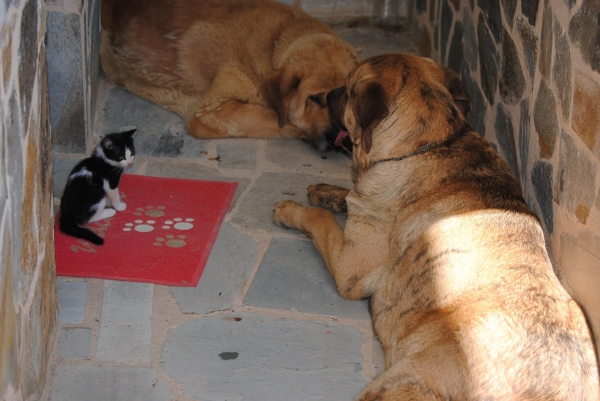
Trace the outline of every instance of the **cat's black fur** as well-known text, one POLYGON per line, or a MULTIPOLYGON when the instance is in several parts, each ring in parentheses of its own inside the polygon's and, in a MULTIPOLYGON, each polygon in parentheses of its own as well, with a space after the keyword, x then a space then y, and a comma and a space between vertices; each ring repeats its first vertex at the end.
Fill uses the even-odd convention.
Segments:
POLYGON ((89 222, 111 217, 118 211, 125 210, 126 205, 119 200, 118 185, 124 169, 132 164, 135 151, 133 141, 135 130, 106 135, 100 142, 91 156, 79 162, 70 173, 61 201, 59 218, 61 231, 69 235, 87 240, 97 245, 102 245, 105 241, 95 233, 81 226, 89 222), (112 203, 114 210, 105 208, 108 200, 112 203), (130 150, 130 159, 126 160, 127 150, 130 150))

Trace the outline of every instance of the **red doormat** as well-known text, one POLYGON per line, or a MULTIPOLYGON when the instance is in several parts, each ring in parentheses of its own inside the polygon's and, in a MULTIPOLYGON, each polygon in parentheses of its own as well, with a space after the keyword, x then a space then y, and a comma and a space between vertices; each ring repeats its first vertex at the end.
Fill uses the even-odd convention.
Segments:
POLYGON ((54 224, 56 268, 57 275, 130 281, 193 287, 197 285, 237 186, 237 183, 188 180, 129 175, 123 175, 119 188, 122 199, 127 205, 127 209, 111 218, 92 223, 86 226, 105 239, 105 245, 97 246, 84 240, 65 235, 54 224))

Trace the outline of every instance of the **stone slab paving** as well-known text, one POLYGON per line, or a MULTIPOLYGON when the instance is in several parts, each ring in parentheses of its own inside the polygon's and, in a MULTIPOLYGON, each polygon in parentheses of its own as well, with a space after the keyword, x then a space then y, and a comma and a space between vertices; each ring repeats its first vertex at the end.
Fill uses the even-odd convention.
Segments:
POLYGON ((274 238, 271 243, 244 299, 244 304, 266 308, 293 310, 301 312, 370 320, 368 301, 357 301, 345 300, 339 296, 333 279, 324 261, 311 242, 284 238, 274 238))
MULTIPOLYGON (((103 81, 104 98, 97 101, 102 109, 96 137, 134 127, 139 130, 135 139, 137 154, 135 165, 126 173, 153 176, 237 182, 238 187, 197 288, 163 286, 103 280, 72 280, 60 277, 58 281, 60 333, 57 339, 42 400, 151 400, 201 401, 220 400, 352 400, 385 366, 383 351, 373 332, 366 301, 348 301, 340 297, 324 262, 310 241, 298 231, 279 228, 272 223, 272 210, 277 202, 288 198, 307 205, 306 190, 310 184, 327 183, 350 188, 350 157, 340 152, 321 153, 299 140, 260 140, 246 139, 198 140, 189 136, 184 123, 180 117, 103 81)), ((356 44, 361 58, 380 52, 408 49, 404 36, 393 33, 372 32, 365 26, 352 30, 335 27, 344 37, 356 44)), ((54 197, 60 197, 71 168, 87 154, 54 153, 54 197)), ((346 216, 338 213, 337 220, 344 226, 346 216)))
POLYGON ((257 247, 252 239, 238 232, 229 224, 225 223, 221 228, 216 241, 197 287, 193 288, 187 287, 171 287, 172 292, 176 298, 182 312, 187 313, 203 314, 215 311, 224 310, 232 308, 235 296, 241 295, 242 285, 249 275, 257 253, 257 247))
POLYGON ((364 340, 362 334, 352 327, 320 322, 301 322, 246 313, 228 313, 185 322, 167 335, 160 363, 162 370, 182 385, 188 395, 198 400, 209 401, 235 400, 292 401, 316 399, 331 400, 353 400, 366 384, 362 371, 360 349, 364 340))
MULTIPOLYGON (((272 211, 277 202, 288 199, 307 205, 307 186, 323 182, 329 184, 351 188, 351 180, 332 178, 301 173, 293 174, 287 173, 265 172, 257 179, 252 188, 241 203, 237 212, 232 219, 233 222, 242 226, 255 228, 282 233, 291 231, 277 226, 272 221, 272 211)), ((338 213, 336 217, 341 224, 345 226, 346 215, 338 213)))
POLYGON ((64 359, 85 359, 90 357, 90 350, 92 330, 88 328, 63 328, 60 333, 58 345, 59 349, 60 357, 64 359))
POLYGON ((113 367, 85 366, 57 366, 53 382, 52 401, 167 401, 171 399, 169 387, 162 380, 158 380, 156 370, 145 368, 113 367))
POLYGON ((267 160, 287 170, 292 170, 296 172, 315 174, 320 174, 328 176, 335 174, 339 174, 347 177, 351 167, 351 158, 346 154, 341 151, 318 152, 309 144, 296 140, 282 139, 268 141, 265 145, 265 154, 267 160))
POLYGON ((87 282, 75 281, 57 280, 57 289, 59 313, 59 321, 65 323, 77 324, 84 323, 85 315, 87 288, 87 282))
POLYGON ((102 360, 125 363, 149 363, 151 350, 151 324, 152 314, 153 284, 147 284, 123 282, 119 281, 105 280, 101 319, 96 354, 98 359, 102 360))
POLYGON ((167 177, 174 177, 188 179, 193 179, 213 181, 238 182, 238 185, 231 204, 230 209, 235 206, 241 194, 246 188, 250 181, 249 179, 231 177, 223 175, 219 170, 196 163, 192 161, 184 161, 166 158, 150 158, 147 167, 146 174, 150 176, 167 177))
POLYGON ((221 168, 240 169, 251 170, 255 168, 256 164, 256 155, 259 145, 242 139, 235 143, 221 143, 217 144, 218 166, 221 168))

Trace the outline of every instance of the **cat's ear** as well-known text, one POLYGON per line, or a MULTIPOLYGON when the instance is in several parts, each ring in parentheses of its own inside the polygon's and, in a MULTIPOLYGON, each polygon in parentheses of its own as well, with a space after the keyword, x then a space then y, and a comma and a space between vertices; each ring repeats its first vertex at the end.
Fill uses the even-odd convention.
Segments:
POLYGON ((111 138, 105 137, 102 141, 102 147, 106 149, 108 149, 112 147, 113 146, 113 142, 111 138))
POLYGON ((133 138, 134 134, 136 133, 137 129, 131 129, 133 130, 126 131, 122 133, 122 135, 127 136, 131 138, 133 138))

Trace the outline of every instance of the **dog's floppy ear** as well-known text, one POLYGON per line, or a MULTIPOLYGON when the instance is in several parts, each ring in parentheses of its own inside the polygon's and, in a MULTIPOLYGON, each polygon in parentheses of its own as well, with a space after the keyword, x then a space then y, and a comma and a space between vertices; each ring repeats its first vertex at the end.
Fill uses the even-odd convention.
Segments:
POLYGON ((442 66, 444 73, 444 85, 448 90, 453 98, 455 103, 464 116, 466 117, 468 112, 470 111, 470 98, 465 89, 460 79, 456 73, 450 69, 442 66))
POLYGON ((292 95, 297 89, 301 79, 298 75, 292 74, 285 74, 283 70, 275 71, 265 78, 262 85, 262 91, 268 105, 277 112, 279 127, 283 127, 287 122, 288 112, 288 105, 292 95))
POLYGON ((372 145, 372 133, 375 126, 383 119, 388 116, 389 110, 386 104, 386 98, 384 89, 379 83, 371 83, 356 98, 354 107, 356 120, 362 131, 361 143, 366 153, 370 152, 372 145))

